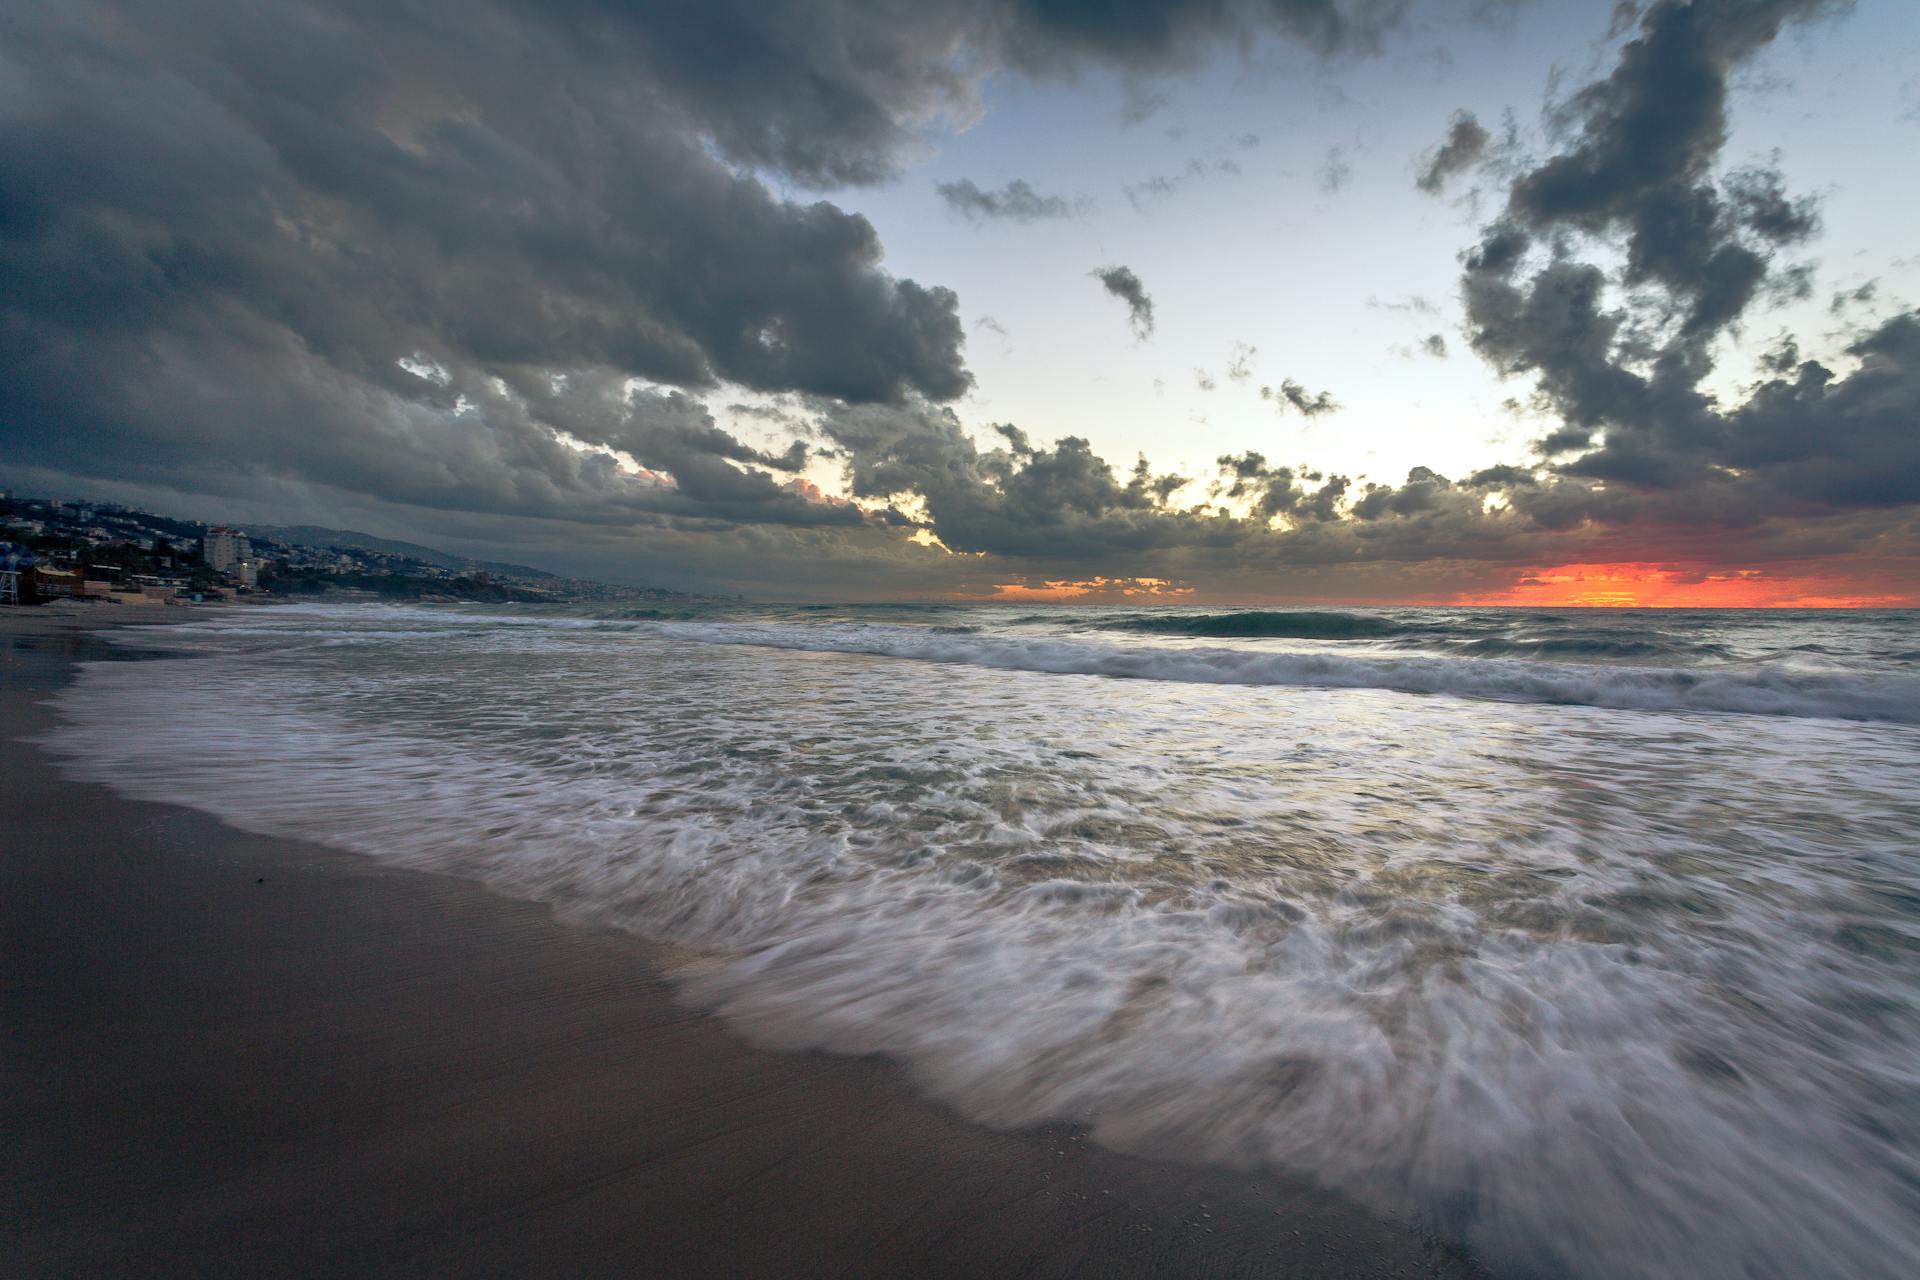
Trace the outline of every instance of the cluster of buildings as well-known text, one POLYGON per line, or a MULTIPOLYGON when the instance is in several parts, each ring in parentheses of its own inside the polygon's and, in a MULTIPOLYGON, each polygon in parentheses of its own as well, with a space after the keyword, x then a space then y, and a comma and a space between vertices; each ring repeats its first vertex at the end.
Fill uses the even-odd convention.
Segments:
POLYGON ((64 598, 94 598, 175 601, 239 596, 257 589, 268 562, 258 555, 246 532, 221 525, 205 525, 110 504, 16 497, 0 491, 0 563, 9 566, 10 580, 0 583, 0 602, 15 603, 64 598))
POLYGON ((0 603, 21 603, 64 598, 167 600, 238 591, 238 585, 210 580, 200 572, 202 532, 198 525, 106 504, 16 498, 9 492, 0 492, 0 603))
POLYGON ((326 591, 411 599, 508 599, 516 601, 663 598, 675 593, 581 581, 509 565, 485 565, 425 548, 324 529, 277 529, 266 533, 168 517, 112 504, 17 497, 0 490, 0 604, 62 598, 185 601, 240 597, 259 592, 305 594, 326 591))
MULTIPOLYGON (((26 551, 49 595, 82 594, 67 588, 66 578, 118 585, 239 593, 258 589, 262 578, 277 568, 334 573, 393 572, 395 558, 343 549, 317 549, 270 538, 255 539, 244 530, 224 525, 185 521, 111 504, 14 497, 0 492, 0 544, 26 551)), ((436 566, 419 566, 435 575, 447 574, 436 566)))

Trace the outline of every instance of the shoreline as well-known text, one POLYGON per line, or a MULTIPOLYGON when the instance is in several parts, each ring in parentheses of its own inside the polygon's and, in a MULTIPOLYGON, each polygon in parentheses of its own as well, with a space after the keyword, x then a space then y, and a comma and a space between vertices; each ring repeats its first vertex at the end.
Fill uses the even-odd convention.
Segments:
POLYGON ((919 1097, 888 1060, 760 1051, 676 999, 649 943, 558 919, 549 910, 449 876, 394 868, 317 845, 244 833, 196 810, 121 798, 102 786, 65 780, 32 739, 54 723, 44 698, 67 681, 77 660, 141 660, 92 634, 104 627, 184 620, 45 610, 0 613, 0 798, 10 835, 0 854, 0 958, 7 1053, 0 1063, 0 1253, 16 1275, 1107 1275, 1468 1276, 1480 1274, 1459 1252, 1306 1183, 1130 1157, 1096 1147, 1070 1125, 997 1133, 919 1097))

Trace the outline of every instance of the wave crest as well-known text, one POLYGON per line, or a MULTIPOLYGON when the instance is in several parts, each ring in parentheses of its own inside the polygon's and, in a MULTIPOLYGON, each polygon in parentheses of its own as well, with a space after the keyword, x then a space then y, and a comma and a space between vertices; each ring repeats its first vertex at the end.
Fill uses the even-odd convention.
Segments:
POLYGON ((1576 705, 1610 709, 1730 713, 1920 723, 1920 677, 1904 674, 1804 673, 1752 667, 1686 668, 1560 663, 1499 658, 1284 653, 1222 648, 1170 649, 1075 640, 936 633, 923 629, 872 625, 696 623, 659 625, 660 634, 708 643, 857 654, 1057 674, 1196 683, 1325 688, 1368 688, 1514 702, 1576 705))
POLYGON ((1326 611, 1267 611, 1253 610, 1214 614, 1137 614, 1102 622, 1101 629, 1210 638, 1364 639, 1406 634, 1416 628, 1381 617, 1326 611))

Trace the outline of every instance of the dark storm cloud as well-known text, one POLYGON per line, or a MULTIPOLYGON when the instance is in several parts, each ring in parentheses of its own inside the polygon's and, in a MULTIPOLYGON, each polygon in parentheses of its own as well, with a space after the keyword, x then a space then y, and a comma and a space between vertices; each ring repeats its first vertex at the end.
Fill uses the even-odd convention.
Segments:
POLYGON ((1484 510, 1487 486, 1450 482, 1418 468, 1403 486, 1365 486, 1366 518, 1348 519, 1342 505, 1354 497, 1353 480, 1300 466, 1272 465, 1258 452, 1223 456, 1210 478, 1154 473, 1144 459, 1122 471, 1074 436, 1036 447, 1018 428, 995 427, 1004 445, 983 450, 945 406, 822 406, 821 433, 846 462, 849 490, 869 503, 897 502, 921 511, 924 527, 954 552, 983 553, 1046 573, 1090 573, 1125 564, 1141 572, 1270 573, 1310 566, 1352 565, 1357 560, 1413 561, 1444 556, 1519 561, 1540 553, 1539 530, 1529 518, 1484 510), (1181 494, 1204 486, 1206 498, 1184 502, 1181 494))
POLYGON ((1030 70, 1052 69, 1068 59, 1096 60, 1125 68, 1153 71, 1188 65, 1210 47, 1226 42, 1243 45, 1262 31, 1276 32, 1319 53, 1366 52, 1376 48, 1382 33, 1397 22, 1407 6, 1397 0, 1195 0, 1171 3, 1141 0, 1104 3, 1100 0, 1029 0, 1025 3, 982 6, 1005 33, 1002 52, 1013 65, 1030 70))
MULTIPOLYGON (((1210 478, 1154 473, 1144 459, 1125 471, 1102 458, 1082 439, 1067 437, 1041 447, 1011 425, 993 428, 1003 443, 990 449, 978 446, 949 408, 920 405, 821 406, 820 432, 845 463, 850 492, 872 504, 889 503, 917 512, 916 520, 948 549, 992 556, 1001 575, 1019 568, 1047 576, 1089 576, 1125 566, 1130 572, 1230 580, 1297 583, 1322 572, 1359 575, 1361 563, 1411 563, 1440 559, 1505 564, 1550 561, 1560 547, 1592 546, 1577 514, 1557 531, 1510 506, 1490 510, 1486 499, 1495 491, 1515 494, 1538 482, 1526 468, 1500 468, 1457 482, 1418 467, 1399 485, 1366 484, 1304 466, 1277 465, 1255 452, 1220 457, 1210 478)), ((964 573, 973 560, 966 557, 930 572, 964 573)))
POLYGON ((1805 270, 1774 271, 1773 250, 1804 241, 1818 229, 1813 203, 1789 196, 1777 171, 1748 167, 1715 179, 1713 171, 1726 137, 1725 101, 1729 74, 1792 20, 1816 16, 1829 6, 1788 0, 1665 2, 1648 7, 1610 75, 1575 93, 1568 105, 1578 126, 1567 149, 1516 178, 1506 215, 1468 258, 1462 286, 1472 344, 1498 371, 1535 377, 1541 401, 1561 422, 1535 445, 1559 478, 1515 496, 1515 505, 1550 528, 1590 521, 1742 524, 1920 501, 1920 449, 1910 424, 1920 419, 1920 321, 1902 314, 1857 337, 1848 350, 1859 366, 1845 376, 1802 356, 1788 334, 1760 359, 1770 377, 1729 406, 1700 389, 1713 367, 1711 340, 1737 321, 1765 288, 1798 293, 1808 287, 1805 270), (1625 243, 1625 267, 1619 278, 1577 257, 1566 231, 1625 243))
POLYGON ((1429 194, 1438 194, 1450 178, 1473 167, 1485 153, 1491 136, 1471 112, 1461 111, 1453 116, 1446 139, 1425 156, 1416 179, 1416 187, 1429 194))
POLYGON ((1774 345, 1759 357, 1760 366, 1772 374, 1784 374, 1798 367, 1802 359, 1797 341, 1792 335, 1783 332, 1776 339, 1774 345))
POLYGON ((1537 474, 1529 469, 1507 464, 1499 464, 1473 473, 1466 483, 1476 488, 1505 490, 1520 487, 1531 487, 1539 483, 1537 474))
POLYGON ((1082 439, 1066 436, 1049 448, 1035 448, 1017 428, 999 428, 1007 446, 982 452, 950 410, 930 405, 903 406, 827 406, 821 420, 822 432, 846 455, 849 489, 856 497, 877 501, 911 495, 926 509, 927 526, 952 550, 1015 557, 1068 558, 1133 554, 1182 544, 1231 542, 1233 530, 1200 514, 1169 509, 1164 499, 1183 479, 1153 476, 1143 461, 1123 478, 1082 439))
MULTIPOLYGON (((927 528, 947 546, 1080 575, 1124 565, 1133 573, 1225 575, 1238 582, 1311 582, 1320 571, 1358 578, 1398 563, 1503 566, 1618 560, 1747 564, 1796 562, 1879 547, 1892 565, 1915 543, 1911 514, 1920 486, 1920 316, 1900 315, 1856 337, 1848 373, 1802 358, 1790 336, 1767 352, 1765 379, 1728 405, 1700 389, 1712 366, 1711 343, 1764 291, 1806 279, 1773 256, 1816 231, 1815 211, 1766 167, 1718 175, 1726 76, 1789 18, 1814 13, 1815 5, 1702 3, 1652 5, 1610 76, 1574 96, 1565 148, 1516 174, 1507 210, 1468 256, 1461 286, 1470 344, 1501 372, 1535 380, 1535 405, 1559 419, 1526 462, 1488 466, 1460 480, 1417 466, 1399 484, 1365 483, 1240 453, 1219 458, 1213 478, 1123 474, 1076 439, 1022 452, 977 450, 949 419, 930 419, 851 437, 843 424, 826 430, 847 452, 856 487, 877 497, 919 494, 927 528), (1582 244, 1625 249, 1619 272, 1580 259, 1582 244)), ((1330 412, 1333 398, 1289 380, 1263 393, 1287 411, 1330 412)), ((874 405, 848 413, 893 421, 894 409, 874 405)), ((1420 346, 1440 356, 1446 338, 1435 332, 1420 346)), ((1400 306, 1427 315, 1438 310, 1423 299, 1400 306)))
POLYGON ((1216 461, 1223 478, 1218 488, 1219 495, 1232 500, 1247 499, 1261 518, 1283 516, 1313 522, 1327 522, 1341 518, 1337 505, 1352 482, 1344 476, 1327 477, 1310 469, 1268 465, 1263 455, 1250 451, 1243 454, 1223 456, 1216 461))
POLYGON ((1568 106, 1581 123, 1570 149, 1521 174, 1512 187, 1506 219, 1492 227, 1468 262, 1462 288, 1474 348, 1504 373, 1533 373, 1565 423, 1549 451, 1582 443, 1603 424, 1647 420, 1653 414, 1690 421, 1704 408, 1693 388, 1705 370, 1699 342, 1740 313, 1765 273, 1764 258, 1732 237, 1719 194, 1704 179, 1724 140, 1726 78, 1737 58, 1765 41, 1771 32, 1744 31, 1754 6, 1663 4, 1650 10, 1610 76, 1577 92, 1568 106), (1608 276, 1561 253, 1522 280, 1536 235, 1561 225, 1597 234, 1619 231, 1627 238, 1627 282, 1662 284, 1686 317, 1650 377, 1625 366, 1633 327, 1625 311, 1607 306, 1608 276), (1715 35, 1722 24, 1742 35, 1715 35))
POLYGON ((96 483, 138 482, 189 495, 308 491, 312 502, 373 502, 642 524, 657 518, 845 521, 857 513, 793 494, 778 474, 803 455, 736 440, 693 405, 622 400, 629 377, 681 392, 734 387, 863 402, 955 398, 970 387, 954 293, 887 273, 875 228, 829 201, 779 197, 762 175, 799 190, 890 180, 931 121, 975 113, 979 78, 1005 67, 1058 77, 1101 62, 1144 75, 1185 64, 1210 46, 1275 31, 1324 54, 1368 48, 1391 13, 1324 0, 1105 7, 994 0, 944 6, 710 0, 337 4, 277 0, 46 4, 0 0, 0 343, 0 453, 10 466, 96 483), (566 439, 622 450, 664 478, 633 477, 566 439))
POLYGON ((1717 463, 1763 480, 1788 497, 1827 506, 1886 505, 1920 502, 1920 313, 1909 312, 1890 319, 1852 344, 1848 351, 1861 362, 1851 374, 1840 378, 1819 362, 1802 362, 1791 376, 1765 381, 1726 421, 1726 428, 1710 454, 1717 463))
POLYGON ((997 191, 983 190, 970 180, 962 180, 937 184, 936 189, 949 207, 969 220, 1002 220, 1024 222, 1073 217, 1090 209, 1090 201, 1082 199, 1072 203, 1060 196, 1040 194, 1024 180, 1013 180, 997 191))
POLYGON ((1741 315, 1767 275, 1769 249, 1803 239, 1815 229, 1812 208, 1786 199, 1777 173, 1748 169, 1716 185, 1710 171, 1726 141, 1728 77, 1735 66, 1771 41, 1788 20, 1808 17, 1831 7, 1822 0, 1664 0, 1648 8, 1611 74, 1575 93, 1562 110, 1578 127, 1572 146, 1519 178, 1511 188, 1508 213, 1514 225, 1537 233, 1569 228, 1593 234, 1623 233, 1627 251, 1626 283, 1660 285, 1684 308, 1683 331, 1692 338, 1708 338, 1741 315))
MULTIPOLYGON (((675 484, 657 492, 652 505, 664 512, 787 523, 858 523, 861 514, 853 508, 807 501, 769 472, 795 473, 806 465, 809 450, 798 440, 777 455, 746 445, 716 425, 706 407, 682 393, 626 389, 619 377, 575 375, 556 386, 545 377, 524 379, 515 389, 525 419, 555 427, 576 440, 625 453, 647 470, 671 474, 675 484)), ((507 416, 502 407, 493 416, 507 416)))
POLYGON ((1125 302, 1129 312, 1129 324, 1138 338, 1145 339, 1152 337, 1155 325, 1154 304, 1137 275, 1126 266, 1112 266, 1097 269, 1091 273, 1109 293, 1125 302))
POLYGON ((1369 484, 1352 507, 1352 515, 1359 520, 1371 523, 1389 515, 1408 516, 1435 510, 1441 506, 1445 496, 1456 487, 1449 479, 1425 467, 1412 468, 1405 485, 1397 487, 1369 484))
MULTIPOLYGON (((423 507, 558 512, 613 522, 659 512, 810 522, 848 514, 780 492, 757 468, 783 464, 712 427, 635 436, 643 464, 671 472, 672 484, 641 483, 557 438, 607 410, 610 385, 631 375, 697 389, 721 383, 867 399, 958 394, 968 385, 953 294, 884 274, 873 227, 827 203, 791 204, 715 162, 693 134, 673 127, 690 106, 665 83, 635 85, 628 72, 652 55, 614 13, 601 51, 586 54, 537 14, 498 5, 434 23, 423 9, 388 6, 323 13, 300 5, 6 9, 13 89, 0 122, 0 335, 6 349, 0 441, 8 458, 100 480, 136 474, 187 492, 242 493, 266 476, 423 507)), ((830 165, 818 152, 791 157, 797 166, 830 165)))
MULTIPOLYGON (((1517 179, 1505 214, 1470 258, 1462 287, 1472 347, 1503 371, 1533 379, 1561 424, 1532 460, 1450 480, 1422 467, 1390 486, 1234 454, 1197 477, 1108 462, 1087 442, 995 423, 976 442, 948 406, 971 387, 954 293, 888 273, 874 227, 813 191, 891 180, 933 120, 974 114, 978 80, 997 70, 1066 78, 1095 64, 1150 78, 1274 31, 1322 54, 1369 50, 1402 5, 1370 0, 1208 0, 1110 5, 992 0, 941 6, 786 0, 343 3, 220 0, 52 5, 0 0, 0 456, 14 473, 304 513, 361 512, 472 541, 513 537, 565 560, 691 585, 719 579, 766 591, 974 588, 1010 566, 1280 583, 1365 579, 1367 565, 1548 563, 1642 549, 1651 528, 1668 554, 1822 555, 1875 535, 1870 516, 1915 500, 1916 320, 1904 314, 1858 336, 1842 373, 1780 345, 1748 399, 1722 407, 1701 392, 1710 341, 1770 287, 1797 279, 1772 256, 1813 233, 1814 211, 1766 167, 1716 178, 1727 73, 1787 20, 1818 7, 1765 0, 1652 6, 1614 74, 1571 100, 1567 147, 1517 179), (1609 274, 1562 248, 1582 236, 1627 247, 1627 284, 1666 298, 1671 317, 1611 299, 1609 274), (820 495, 801 473, 838 466, 857 505, 820 495), (754 400, 723 426, 700 397, 754 400)), ((1146 338, 1153 302, 1132 270, 1096 272, 1146 338)), ((1333 411, 1333 398, 1287 379, 1267 397, 1309 417, 1333 411)), ((1003 211, 1023 204, 1013 186, 973 194, 1003 211)), ((1250 346, 1225 368, 1234 382, 1252 378, 1250 346)))

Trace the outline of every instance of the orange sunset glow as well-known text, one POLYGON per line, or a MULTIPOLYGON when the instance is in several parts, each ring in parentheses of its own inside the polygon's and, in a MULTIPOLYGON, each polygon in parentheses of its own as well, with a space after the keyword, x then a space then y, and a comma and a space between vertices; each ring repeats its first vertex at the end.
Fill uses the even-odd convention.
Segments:
POLYGON ((1453 603, 1465 605, 1626 608, 1846 608, 1905 607, 1917 603, 1916 597, 1845 591, 1846 584, 1807 576, 1782 576, 1759 570, 1705 571, 1660 562, 1574 563, 1528 571, 1504 592, 1462 596, 1453 603))
POLYGON ((1085 599, 1093 596, 1156 597, 1174 600, 1193 593, 1193 588, 1179 586, 1160 578, 1115 578, 1098 577, 1085 580, 1048 580, 1038 584, 1022 583, 996 584, 991 595, 984 598, 993 601, 1056 602, 1085 599))

